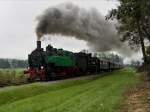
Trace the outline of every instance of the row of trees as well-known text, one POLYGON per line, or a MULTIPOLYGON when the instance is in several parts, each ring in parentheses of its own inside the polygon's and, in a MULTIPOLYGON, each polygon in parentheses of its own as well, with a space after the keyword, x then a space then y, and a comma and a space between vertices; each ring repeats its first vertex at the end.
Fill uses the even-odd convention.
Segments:
POLYGON ((143 56, 143 59, 145 63, 149 63, 150 59, 149 61, 150 51, 150 47, 147 47, 147 51, 146 48, 145 42, 147 42, 147 45, 149 45, 150 41, 150 9, 149 11, 150 5, 150 0, 117 0, 121 3, 120 4, 117 8, 118 9, 112 9, 108 16, 107 17, 108 21, 110 19, 117 19, 119 24, 117 27, 118 33, 122 35, 121 41, 125 42, 126 41, 128 42, 132 49, 137 49, 141 48, 143 56))
POLYGON ((28 66, 28 61, 27 60, 23 60, 11 59, 0 59, 0 68, 24 68, 28 66))

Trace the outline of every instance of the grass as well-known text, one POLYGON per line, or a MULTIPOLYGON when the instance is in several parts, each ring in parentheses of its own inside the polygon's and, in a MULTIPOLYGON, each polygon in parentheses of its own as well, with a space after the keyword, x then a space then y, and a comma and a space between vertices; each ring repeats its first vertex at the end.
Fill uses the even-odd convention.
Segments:
POLYGON ((23 71, 26 69, 20 68, 16 68, 14 69, 0 69, 0 73, 3 74, 10 73, 11 74, 15 73, 16 77, 17 76, 23 75, 23 71))
POLYGON ((124 69, 124 70, 117 71, 110 73, 103 77, 100 77, 96 79, 90 79, 74 81, 67 81, 55 84, 42 83, 38 83, 30 84, 22 86, 14 87, 15 86, 5 88, 0 90, 0 112, 115 112, 119 111, 119 106, 123 99, 122 95, 126 88, 130 86, 134 85, 140 81, 133 70, 124 69))
POLYGON ((0 69, 0 86, 1 86, 5 85, 3 86, 7 85, 16 84, 16 83, 25 82, 26 80, 26 78, 24 74, 23 73, 24 69, 18 68, 16 69, 0 69))

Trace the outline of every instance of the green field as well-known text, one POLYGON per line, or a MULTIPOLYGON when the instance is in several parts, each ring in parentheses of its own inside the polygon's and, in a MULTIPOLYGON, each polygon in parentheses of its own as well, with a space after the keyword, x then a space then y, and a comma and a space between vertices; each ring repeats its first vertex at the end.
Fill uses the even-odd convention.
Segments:
POLYGON ((25 76, 23 72, 25 69, 21 68, 17 68, 13 69, 0 69, 0 86, 4 86, 2 85, 6 86, 4 85, 8 86, 6 85, 11 85, 19 83, 22 83, 23 81, 23 83, 27 81, 27 77, 25 76))
POLYGON ((11 74, 15 73, 15 75, 19 76, 22 75, 23 75, 23 71, 26 69, 23 68, 17 68, 13 69, 0 69, 0 73, 2 74, 11 73, 9 74, 13 73, 11 74))
POLYGON ((119 111, 120 106, 123 101, 123 92, 124 92, 126 88, 130 87, 136 84, 140 81, 139 78, 133 70, 129 69, 124 70, 116 71, 112 73, 108 73, 103 77, 99 77, 95 79, 86 79, 70 81, 66 81, 59 83, 54 84, 46 83, 36 83, 24 85, 16 87, 15 86, 3 88, 4 89, 0 89, 0 112, 115 112, 119 111))

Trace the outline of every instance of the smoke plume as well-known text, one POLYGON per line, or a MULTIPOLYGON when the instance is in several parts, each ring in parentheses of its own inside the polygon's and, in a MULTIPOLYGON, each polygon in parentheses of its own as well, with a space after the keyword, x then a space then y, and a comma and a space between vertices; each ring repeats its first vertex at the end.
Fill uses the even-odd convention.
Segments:
POLYGON ((105 20, 105 17, 100 14, 97 10, 93 8, 89 10, 81 8, 71 3, 64 3, 66 4, 61 4, 54 7, 48 8, 44 13, 37 17, 38 23, 36 30, 36 32, 39 40, 40 39, 41 39, 43 35, 50 34, 59 34, 64 35, 68 37, 74 36, 77 39, 81 40, 85 40, 90 48, 95 51, 111 51, 111 50, 120 52, 124 54, 129 54, 129 49, 122 43, 121 43, 118 35, 114 25, 111 23, 105 20))

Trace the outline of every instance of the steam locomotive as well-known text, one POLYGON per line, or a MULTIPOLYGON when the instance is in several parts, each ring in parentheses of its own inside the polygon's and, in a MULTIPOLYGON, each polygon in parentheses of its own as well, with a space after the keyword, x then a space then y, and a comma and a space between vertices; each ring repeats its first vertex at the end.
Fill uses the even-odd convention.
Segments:
POLYGON ((37 41, 37 48, 31 52, 32 53, 28 55, 28 62, 29 66, 28 70, 25 71, 25 74, 28 74, 28 78, 33 81, 36 80, 46 81, 47 80, 52 80, 58 78, 64 78, 82 75, 86 75, 88 73, 92 74, 101 72, 102 71, 110 71, 114 70, 119 69, 123 66, 118 63, 112 62, 110 61, 102 60, 96 57, 92 57, 91 53, 82 53, 84 52, 75 53, 61 49, 58 49, 54 48, 50 45, 47 46, 45 52, 41 46, 41 41, 37 41))

